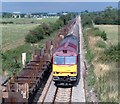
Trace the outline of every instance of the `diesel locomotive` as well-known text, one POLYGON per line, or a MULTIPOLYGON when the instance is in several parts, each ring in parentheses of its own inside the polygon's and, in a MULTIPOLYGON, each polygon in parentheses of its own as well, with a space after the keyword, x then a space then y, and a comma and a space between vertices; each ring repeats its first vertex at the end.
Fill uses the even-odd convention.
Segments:
POLYGON ((53 81, 58 84, 62 84, 60 83, 66 84, 70 83, 71 84, 72 82, 76 82, 77 81, 78 71, 78 45, 79 37, 78 39, 79 35, 79 28, 78 21, 76 21, 76 22, 73 26, 69 32, 60 43, 59 45, 53 54, 52 69, 53 77, 53 81))

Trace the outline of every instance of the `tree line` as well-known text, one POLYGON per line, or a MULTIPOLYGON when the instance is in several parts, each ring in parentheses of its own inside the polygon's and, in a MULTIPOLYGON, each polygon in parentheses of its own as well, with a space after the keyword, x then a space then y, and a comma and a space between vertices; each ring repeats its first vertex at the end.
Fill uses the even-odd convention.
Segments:
POLYGON ((81 16, 84 17, 85 22, 84 20, 85 23, 84 25, 87 24, 85 25, 90 24, 94 23, 98 25, 101 24, 107 24, 116 25, 120 25, 120 18, 119 13, 120 15, 120 10, 116 8, 114 8, 110 6, 108 7, 106 7, 104 11, 96 12, 88 12, 87 10, 81 13, 81 16))

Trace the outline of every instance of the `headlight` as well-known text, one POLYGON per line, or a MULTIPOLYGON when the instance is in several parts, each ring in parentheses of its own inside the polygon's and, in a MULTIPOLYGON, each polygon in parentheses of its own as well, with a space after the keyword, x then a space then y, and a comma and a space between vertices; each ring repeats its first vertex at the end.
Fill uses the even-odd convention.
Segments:
POLYGON ((58 72, 53 72, 53 74, 56 74, 58 72))
POLYGON ((53 74, 59 74, 59 72, 53 72, 53 74))
POLYGON ((76 72, 71 72, 71 74, 76 74, 76 72))

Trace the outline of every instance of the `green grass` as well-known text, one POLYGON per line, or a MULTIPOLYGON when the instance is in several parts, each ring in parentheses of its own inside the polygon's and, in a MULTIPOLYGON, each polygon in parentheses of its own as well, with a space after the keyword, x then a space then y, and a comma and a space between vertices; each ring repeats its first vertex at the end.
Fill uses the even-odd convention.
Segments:
POLYGON ((94 72, 94 66, 92 64, 88 69, 88 75, 86 81, 87 79, 87 83, 90 88, 94 87, 96 80, 96 78, 94 72))
POLYGON ((15 24, 10 24, 6 25, 2 25, 2 43, 4 47, 4 43, 5 44, 17 41, 18 40, 21 38, 24 38, 25 36, 28 32, 30 30, 36 27, 38 25, 34 24, 36 25, 22 24, 23 25, 15 24))
POLYGON ((106 48, 106 43, 104 41, 100 40, 98 40, 96 44, 97 47, 102 48, 106 48))
POLYGON ((10 49, 8 48, 12 49, 12 45, 13 46, 14 49, 14 47, 13 44, 14 45, 17 46, 24 44, 24 39, 26 35, 29 31, 30 30, 36 27, 38 25, 34 24, 35 25, 31 24, 9 24, 5 25, 0 25, 2 28, 2 44, 3 50, 7 48, 10 49))
POLYGON ((105 43, 105 41, 101 39, 103 38, 99 39, 96 36, 99 36, 100 32, 98 29, 83 29, 85 30, 83 35, 84 35, 85 44, 87 45, 86 49, 87 53, 86 54, 86 58, 88 61, 90 65, 90 67, 88 67, 88 75, 86 79, 87 81, 88 86, 88 90, 89 92, 89 88, 95 88, 96 93, 100 102, 106 102, 108 101, 113 103, 114 104, 113 102, 118 102, 118 98, 120 98, 120 96, 118 94, 119 91, 118 86, 118 63, 116 63, 120 61, 115 62, 114 59, 119 60, 119 56, 118 58, 119 52, 119 47, 116 47, 117 42, 118 38, 118 29, 117 31, 118 26, 116 25, 98 25, 94 27, 98 27, 101 31, 105 31, 107 33, 107 37, 108 39, 105 43), (90 46, 88 43, 90 41, 92 42, 92 40, 89 40, 89 36, 94 36, 93 38, 97 38, 96 39, 96 40, 94 39, 95 45, 94 44, 94 49, 91 48, 93 48, 91 44, 90 46), (108 43, 109 43, 109 41, 114 45, 113 48, 110 47, 108 43), (93 50, 98 48, 98 47, 102 49, 104 51, 98 50, 99 51, 93 50), (96 53, 92 59, 91 56, 91 55, 96 52, 96 53), (106 49, 107 53, 105 55, 104 52, 106 49), (111 62, 106 62, 107 59, 111 60, 109 61, 111 62), (104 54, 104 56, 101 55, 104 54), (96 73, 99 72, 98 74, 96 73), (93 60, 90 60, 91 59, 93 60))
POLYGON ((23 18, 25 19, 20 19, 16 18, 18 19, 10 18, 3 18, 2 22, 3 21, 13 21, 14 23, 18 23, 18 22, 21 24, 3 24, 5 25, 0 24, 0 28, 2 28, 2 39, 1 37, 2 41, 2 47, 4 52, 7 50, 15 48, 19 46, 19 45, 23 45, 24 43, 24 39, 27 34, 29 31, 30 30, 34 29, 36 26, 40 25, 40 23, 45 22, 49 22, 53 23, 59 18, 51 18, 35 19, 29 19, 23 18), (35 21, 33 22, 38 24, 31 24, 30 21, 35 21), (23 24, 24 23, 26 24, 23 24))
POLYGON ((86 51, 85 56, 89 63, 91 63, 91 62, 94 57, 93 53, 89 46, 89 42, 88 37, 89 33, 91 33, 92 29, 90 29, 86 30, 86 27, 83 32, 83 35, 85 43, 84 43, 87 53, 86 51))
POLYGON ((8 74, 8 76, 12 76, 12 75, 14 71, 19 72, 21 69, 22 71, 22 67, 21 56, 24 51, 25 52, 27 53, 27 61, 28 63, 31 59, 32 55, 31 55, 34 51, 36 49, 40 49, 40 48, 45 46, 45 42, 49 40, 52 40, 55 36, 57 31, 56 31, 49 36, 37 43, 32 45, 28 43, 17 47, 18 48, 12 49, 3 53, 2 58, 2 69, 6 70, 8 74), (15 57, 18 61, 18 64, 16 64, 15 63, 15 57), (38 44, 38 47, 35 46, 38 44), (17 66, 18 65, 18 68, 17 66))
MULTIPOLYGON (((55 23, 57 19, 58 20, 58 18, 55 17, 55 18, 43 18, 43 19, 40 19, 41 22, 51 22, 51 23, 55 23)), ((39 19, 38 20, 39 20, 39 19)))
MULTIPOLYGON (((14 70, 15 72, 15 69, 18 73, 21 69, 22 70, 21 58, 21 54, 24 52, 28 53, 27 54, 27 61, 30 61, 31 59, 31 53, 33 53, 33 52, 36 48, 36 47, 35 45, 31 46, 32 45, 24 42, 24 38, 27 34, 29 30, 33 29, 38 25, 40 24, 33 24, 29 23, 31 24, 4 24, 5 25, 0 24, 0 28, 2 28, 2 46, 3 50, 7 48, 8 49, 10 50, 3 51, 2 56, 2 68, 0 68, 1 70, 2 69, 6 70, 8 74, 8 76, 11 76, 14 70), (18 63, 18 64, 15 63, 15 59, 17 59, 18 63)), ((49 36, 42 40, 38 43, 35 43, 40 47, 37 47, 37 48, 43 47, 45 43, 46 40, 49 40, 54 38, 56 31, 49 36)), ((56 18, 45 18, 41 20, 37 20, 37 21, 48 22, 52 22, 52 23, 56 21, 58 19, 56 18)), ((17 21, 21 22, 22 23, 22 19, 21 21, 19 21, 21 19, 14 19, 14 21, 17 21)), ((2 71, 2 70, 0 72, 1 75, 2 71)))
POLYGON ((2 73, 2 65, 1 54, 0 57, 0 76, 2 73))
POLYGON ((118 99, 118 89, 119 91, 118 86, 118 75, 117 71, 118 73, 118 68, 116 67, 117 63, 110 63, 110 67, 111 65, 110 69, 106 72, 103 73, 105 74, 100 75, 96 83, 96 86, 97 92, 99 95, 99 99, 102 101, 108 101, 115 102, 116 101, 117 103, 118 99))
POLYGON ((107 34, 108 41, 109 39, 110 41, 113 45, 116 45, 118 42, 118 25, 95 25, 95 27, 97 27, 101 30, 106 32, 107 34))
POLYGON ((31 58, 31 54, 33 50, 32 48, 34 48, 29 45, 31 44, 25 44, 23 45, 18 47, 14 49, 12 49, 2 54, 2 69, 7 71, 10 77, 15 69, 17 73, 18 72, 22 69, 21 58, 22 53, 25 52, 27 53, 27 60, 28 62, 31 58), (19 65, 17 68, 15 61, 16 58, 18 62, 17 64, 19 65))

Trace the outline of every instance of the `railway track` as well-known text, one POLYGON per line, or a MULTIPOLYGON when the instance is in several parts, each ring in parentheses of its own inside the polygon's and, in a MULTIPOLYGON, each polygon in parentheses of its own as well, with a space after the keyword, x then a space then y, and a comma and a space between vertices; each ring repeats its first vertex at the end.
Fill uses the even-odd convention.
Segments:
POLYGON ((42 104, 48 102, 53 104, 60 103, 71 103, 72 95, 72 87, 67 88, 69 87, 57 87, 55 86, 53 81, 52 80, 52 74, 51 74, 48 80, 47 81, 47 82, 41 94, 41 90, 40 88, 36 94, 35 98, 33 102, 33 104, 37 104, 41 103, 42 104))
POLYGON ((64 102, 70 103, 71 102, 72 88, 73 87, 69 88, 59 88, 57 87, 54 97, 53 104, 55 103, 64 102))

